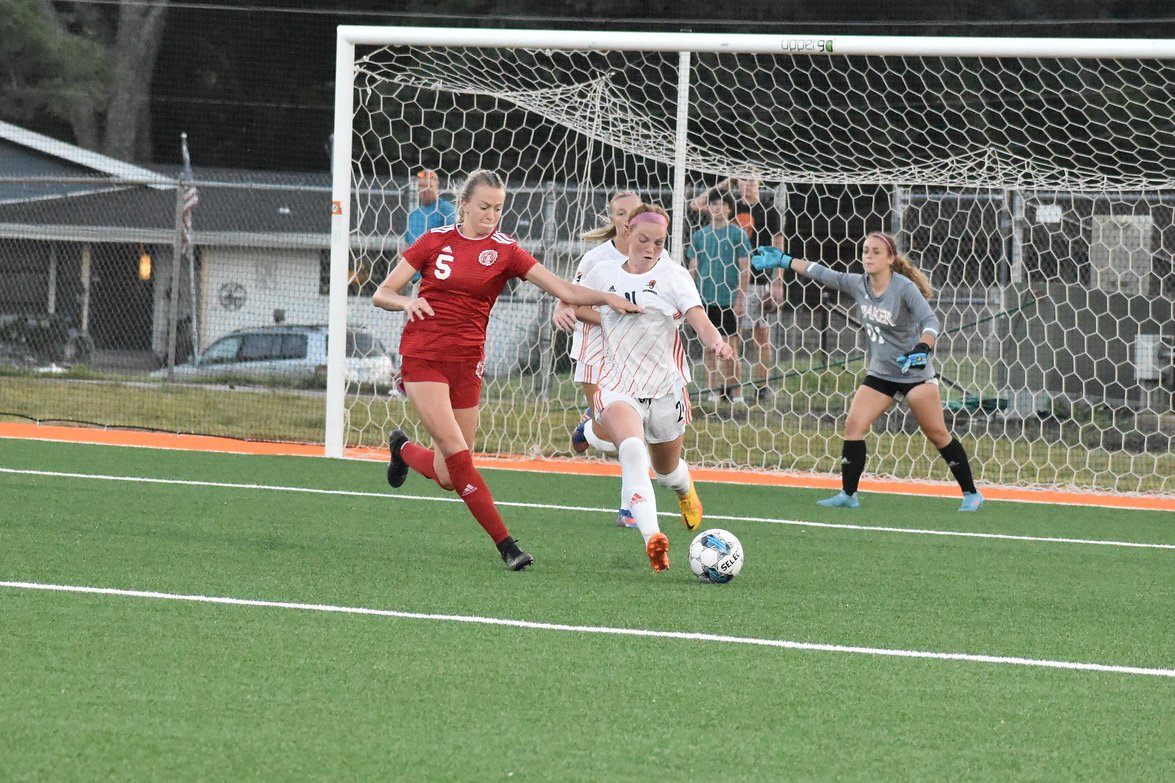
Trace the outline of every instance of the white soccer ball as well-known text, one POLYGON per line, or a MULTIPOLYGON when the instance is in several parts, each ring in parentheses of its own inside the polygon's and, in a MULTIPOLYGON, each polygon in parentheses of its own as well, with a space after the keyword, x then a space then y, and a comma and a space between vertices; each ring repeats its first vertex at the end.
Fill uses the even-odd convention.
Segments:
POLYGON ((744 563, 743 548, 738 538, 725 529, 710 529, 700 533, 694 538, 689 547, 688 560, 691 571, 702 581, 720 584, 728 582, 738 574, 744 563))

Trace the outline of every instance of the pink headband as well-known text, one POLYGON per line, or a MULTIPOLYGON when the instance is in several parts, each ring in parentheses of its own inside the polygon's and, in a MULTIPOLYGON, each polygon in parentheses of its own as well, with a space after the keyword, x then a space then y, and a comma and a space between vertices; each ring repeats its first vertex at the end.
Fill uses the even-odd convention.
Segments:
POLYGON ((891 254, 896 256, 897 253, 895 245, 892 239, 887 235, 881 232, 871 232, 868 236, 881 239, 887 246, 891 254))
POLYGON ((631 218, 628 223, 630 228, 635 225, 641 223, 654 223, 666 228, 668 228, 669 222, 666 217, 656 212, 650 211, 642 212, 631 218))

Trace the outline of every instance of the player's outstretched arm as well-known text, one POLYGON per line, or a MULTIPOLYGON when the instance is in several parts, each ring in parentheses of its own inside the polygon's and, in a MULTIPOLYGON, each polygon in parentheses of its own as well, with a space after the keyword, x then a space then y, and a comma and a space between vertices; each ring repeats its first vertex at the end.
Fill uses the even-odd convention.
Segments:
POLYGON ((432 308, 424 298, 404 296, 399 293, 409 282, 418 271, 406 260, 402 257, 372 296, 372 303, 379 308, 391 311, 404 311, 410 320, 434 315, 432 308))
POLYGON ((733 350, 716 327, 709 319, 704 308, 700 306, 694 306, 687 310, 685 316, 686 321, 694 331, 705 347, 713 351, 721 359, 727 359, 733 356, 733 350))
POLYGON ((644 312, 642 308, 618 295, 599 291, 565 281, 539 264, 535 264, 526 275, 526 279, 548 293, 571 305, 581 305, 608 306, 620 313, 637 313, 644 312))
POLYGON ((773 269, 788 270, 802 274, 807 270, 810 263, 803 259, 795 258, 776 247, 761 246, 753 251, 751 258, 751 265, 753 269, 760 271, 773 269))

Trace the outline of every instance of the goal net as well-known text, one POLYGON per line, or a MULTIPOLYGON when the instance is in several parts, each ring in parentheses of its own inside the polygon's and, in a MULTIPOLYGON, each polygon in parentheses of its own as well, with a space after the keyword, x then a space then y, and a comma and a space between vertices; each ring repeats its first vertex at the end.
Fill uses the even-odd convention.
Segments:
MULTIPOLYGON (((610 192, 632 190, 672 211, 672 253, 683 263, 691 234, 706 221, 688 205, 698 193, 731 177, 761 181, 760 198, 777 213, 788 253, 856 272, 860 242, 868 231, 887 230, 931 280, 943 332, 935 351, 949 427, 966 444, 983 483, 1175 494, 1173 381, 1175 204, 1175 42, 740 36, 343 27, 339 32, 331 273, 331 329, 361 324, 397 344, 403 318, 374 309, 369 297, 402 250, 420 170, 437 171, 443 198, 452 198, 465 173, 483 167, 501 172, 510 192, 502 227, 553 271, 567 278, 590 245, 580 234, 602 222, 610 192)), ((788 279, 783 302, 759 323, 760 343, 745 329, 738 388, 711 381, 692 343, 694 423, 686 442, 692 464, 837 473, 845 410, 864 372, 864 339, 849 303, 807 281, 788 279)), ((552 299, 524 282, 505 291, 491 317, 478 451, 507 455, 570 454, 569 435, 585 404, 571 377, 566 336, 551 327, 552 299)), ((341 357, 331 356, 327 453, 341 453, 344 445, 380 446, 391 428, 419 426, 404 400, 383 390, 347 386, 341 357)), ((870 473, 904 479, 947 479, 940 458, 899 404, 880 419, 869 439, 870 473)))

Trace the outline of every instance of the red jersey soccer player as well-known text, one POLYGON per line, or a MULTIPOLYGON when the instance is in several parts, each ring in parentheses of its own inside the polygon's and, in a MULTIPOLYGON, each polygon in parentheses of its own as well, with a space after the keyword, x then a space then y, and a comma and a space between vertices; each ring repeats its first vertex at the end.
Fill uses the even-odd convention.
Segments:
POLYGON ((470 457, 478 421, 487 324, 491 309, 508 280, 522 277, 563 301, 576 305, 608 305, 620 313, 642 311, 619 295, 600 292, 561 280, 497 228, 506 198, 504 183, 494 171, 480 170, 470 175, 458 197, 458 224, 431 229, 404 251, 401 259, 372 297, 373 305, 390 311, 404 310, 409 321, 401 338, 401 375, 407 395, 434 444, 435 451, 409 441, 403 431, 392 431, 389 440, 391 456, 386 477, 393 488, 404 484, 409 467, 448 490, 456 489, 472 514, 492 538, 508 568, 518 571, 533 563, 532 556, 518 547, 499 515, 490 492, 470 457), (418 271, 422 277, 418 297, 403 296, 398 293, 418 271))

